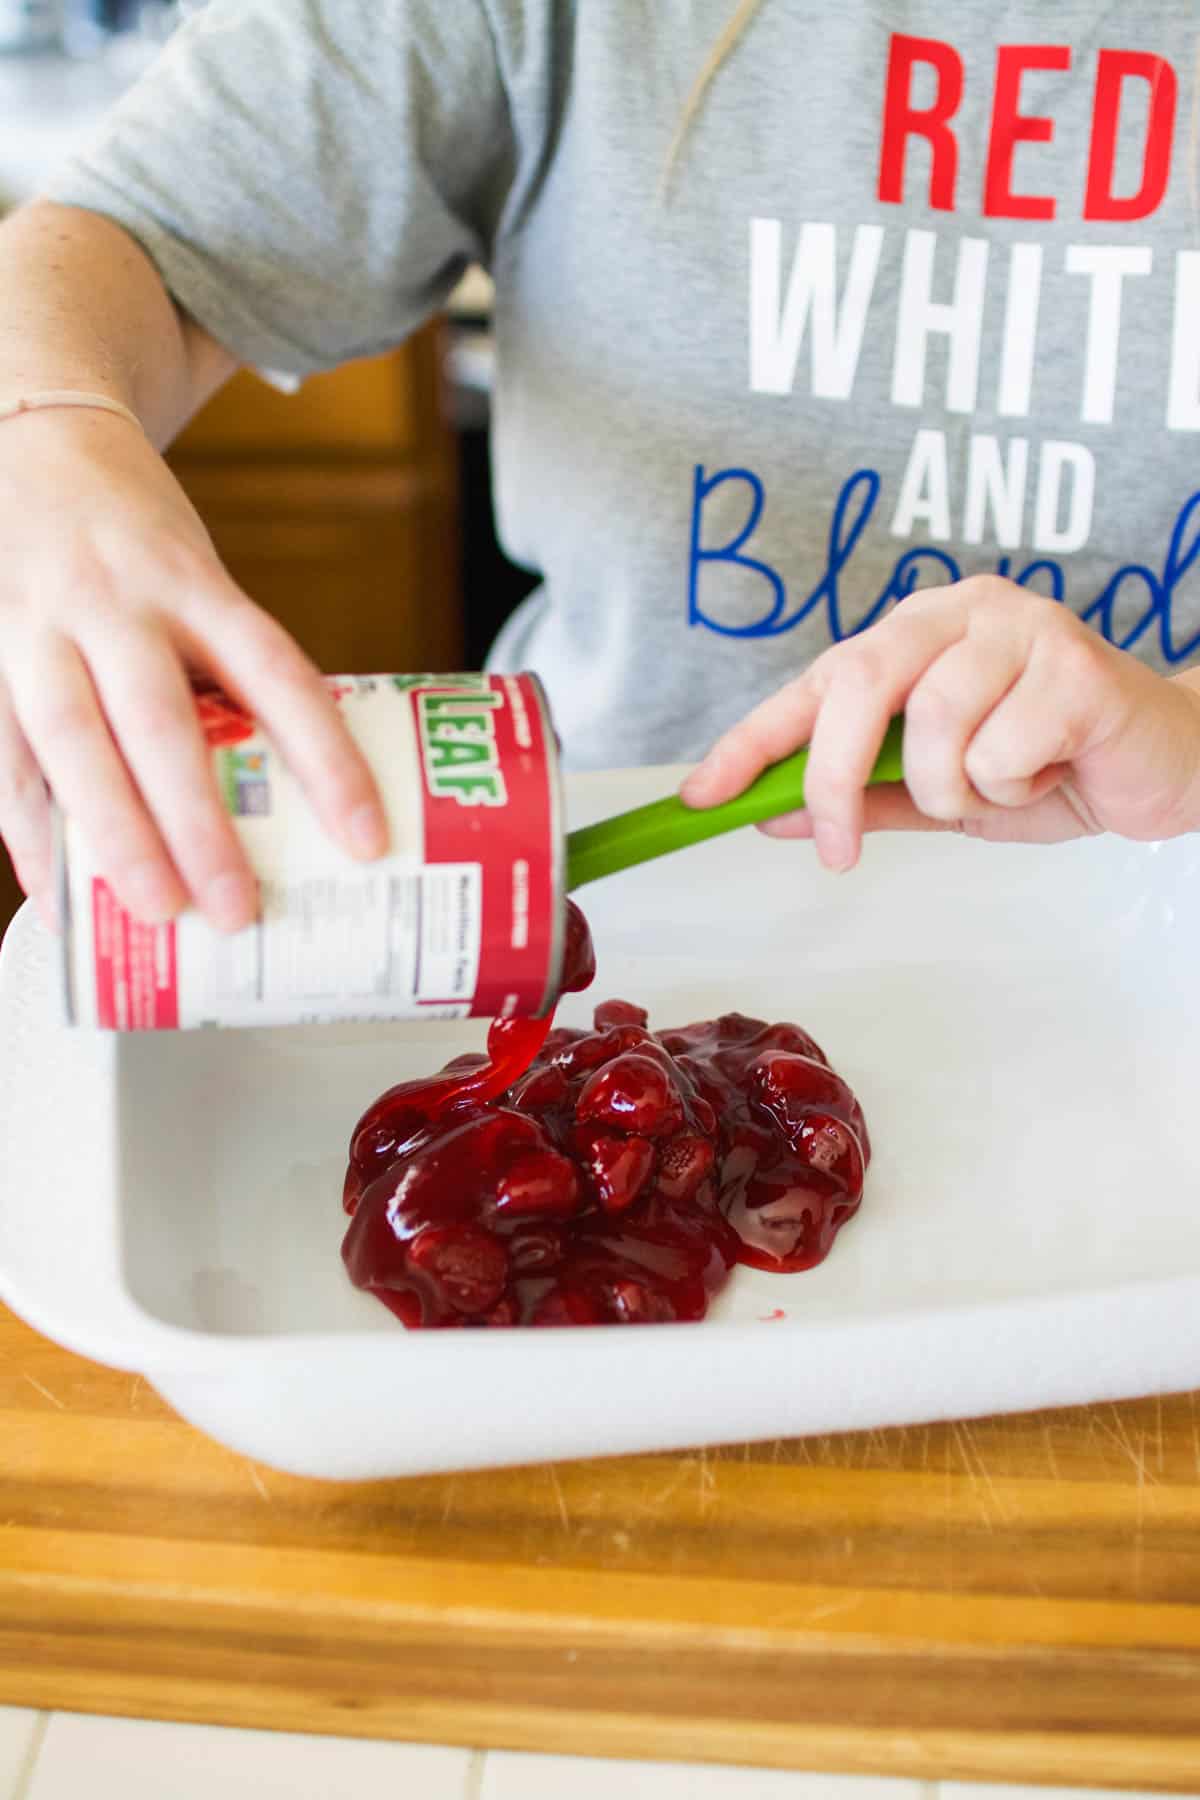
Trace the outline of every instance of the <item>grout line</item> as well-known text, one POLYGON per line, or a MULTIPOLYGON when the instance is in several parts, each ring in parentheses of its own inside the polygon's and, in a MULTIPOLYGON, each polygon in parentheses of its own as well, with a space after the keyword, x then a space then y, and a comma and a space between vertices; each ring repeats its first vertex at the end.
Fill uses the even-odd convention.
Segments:
POLYGON ((27 1749, 18 1772, 16 1782, 12 1792, 11 1800, 27 1800, 35 1771, 49 1727, 52 1715, 48 1712, 41 1712, 37 1716, 27 1749))
MULTIPOLYGON (((482 1749, 475 1749, 470 1752, 470 1759, 464 1782, 463 1793, 463 1800, 481 1800, 485 1772, 486 1752, 482 1749)), ((14 1800, 24 1800, 24 1797, 18 1794, 14 1800)))

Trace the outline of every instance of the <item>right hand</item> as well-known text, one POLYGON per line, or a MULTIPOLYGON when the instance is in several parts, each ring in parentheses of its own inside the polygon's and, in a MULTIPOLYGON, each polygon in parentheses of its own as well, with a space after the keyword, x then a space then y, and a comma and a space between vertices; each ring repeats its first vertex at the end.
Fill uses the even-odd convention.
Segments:
POLYGON ((22 886, 50 924, 55 916, 50 793, 72 818, 104 877, 135 917, 157 923, 194 904, 219 930, 236 930, 253 921, 258 903, 254 878, 219 796, 210 757, 198 724, 189 675, 210 677, 261 719, 330 835, 361 860, 384 852, 388 833, 375 784, 318 672, 281 626, 247 599, 222 567, 204 527, 161 457, 131 423, 103 412, 61 409, 27 413, 0 423, 0 774, 0 829, 22 886))

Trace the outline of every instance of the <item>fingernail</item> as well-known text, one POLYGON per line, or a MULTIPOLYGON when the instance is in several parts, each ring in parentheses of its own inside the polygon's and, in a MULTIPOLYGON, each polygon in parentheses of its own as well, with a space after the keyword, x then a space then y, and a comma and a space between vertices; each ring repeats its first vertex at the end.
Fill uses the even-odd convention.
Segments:
POLYGON ((219 930, 232 933, 244 929, 253 921, 256 911, 256 898, 253 889, 242 876, 230 873, 216 877, 203 891, 202 910, 208 920, 219 930))
POLYGON ((389 838, 386 820, 380 808, 371 802, 357 809, 350 817, 347 824, 347 836, 353 855, 366 860, 371 860, 383 855, 387 851, 389 838))
POLYGON ((833 872, 844 872, 852 866, 854 855, 852 842, 848 834, 840 828, 827 822, 815 822, 813 832, 814 841, 819 856, 824 865, 833 872))
POLYGON ((152 924, 166 921, 179 911, 182 899, 178 883, 171 874, 158 863, 145 862, 130 869, 121 883, 122 893, 129 911, 142 922, 152 924))

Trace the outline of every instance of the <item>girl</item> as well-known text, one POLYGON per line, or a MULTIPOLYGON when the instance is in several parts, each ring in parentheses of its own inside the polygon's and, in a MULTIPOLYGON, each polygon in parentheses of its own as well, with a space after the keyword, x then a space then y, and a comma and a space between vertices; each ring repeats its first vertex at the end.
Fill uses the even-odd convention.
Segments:
POLYGON ((386 832, 373 787, 311 665, 227 577, 158 451, 240 363, 293 378, 393 344, 440 304, 470 259, 488 264, 497 282, 496 502, 506 547, 545 581, 500 637, 493 664, 540 671, 574 765, 689 759, 725 732, 684 790, 697 806, 731 795, 769 761, 812 739, 807 812, 771 829, 812 837, 829 868, 853 863, 864 827, 957 827, 984 836, 1047 840, 1102 829, 1155 838, 1200 827, 1200 587, 1195 435, 1200 429, 1200 242, 1191 123, 1194 8, 1177 0, 1122 5, 846 0, 657 0, 210 0, 49 193, 0 230, 0 523, 7 556, 0 616, 0 826, 26 890, 49 906, 48 786, 75 816, 118 895, 148 920, 193 903, 228 930, 253 916, 254 888, 213 786, 184 671, 213 675, 262 715, 331 832, 358 857, 381 853, 386 832), (862 793, 887 717, 906 712, 905 787, 862 793))

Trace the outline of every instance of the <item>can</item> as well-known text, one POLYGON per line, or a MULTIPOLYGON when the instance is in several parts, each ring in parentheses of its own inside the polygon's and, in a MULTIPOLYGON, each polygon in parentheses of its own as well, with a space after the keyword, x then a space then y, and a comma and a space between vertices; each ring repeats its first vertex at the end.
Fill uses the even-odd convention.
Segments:
POLYGON ((122 1031, 384 1020, 546 1015, 558 997, 565 945, 565 848, 558 749, 544 692, 536 676, 469 674, 333 676, 328 683, 348 728, 375 773, 391 829, 389 854, 373 863, 357 863, 326 836, 299 786, 254 718, 215 689, 196 697, 220 792, 259 883, 259 915, 242 933, 223 935, 192 910, 165 924, 143 925, 122 906, 69 819, 59 819, 59 879, 66 1014, 70 1023, 122 1031))

